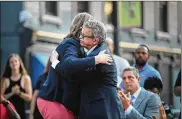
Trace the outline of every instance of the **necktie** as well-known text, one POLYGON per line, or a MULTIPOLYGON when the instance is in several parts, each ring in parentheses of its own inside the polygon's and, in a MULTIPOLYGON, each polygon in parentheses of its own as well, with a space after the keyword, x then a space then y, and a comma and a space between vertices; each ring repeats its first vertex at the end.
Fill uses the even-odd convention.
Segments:
POLYGON ((135 98, 132 94, 131 99, 132 106, 134 104, 134 100, 135 98))

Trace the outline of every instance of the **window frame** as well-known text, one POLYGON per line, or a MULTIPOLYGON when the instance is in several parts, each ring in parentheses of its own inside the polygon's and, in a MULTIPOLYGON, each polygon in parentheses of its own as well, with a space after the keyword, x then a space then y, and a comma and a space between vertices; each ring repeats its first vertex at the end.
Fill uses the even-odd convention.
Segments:
POLYGON ((159 40, 169 42, 171 41, 171 35, 169 33, 169 17, 168 19, 169 15, 168 17, 169 2, 167 0, 167 27, 166 31, 168 32, 162 31, 161 31, 159 27, 160 21, 159 22, 160 18, 160 13, 159 15, 160 9, 160 2, 164 2, 162 1, 155 1, 154 8, 154 20, 155 18, 154 23, 155 21, 154 26, 156 40, 159 40))
MULTIPOLYGON (((158 3, 159 14, 158 18, 159 16, 158 20, 159 18, 158 24, 159 22, 158 30, 163 32, 169 32, 169 28, 168 24, 169 20, 168 15, 168 10, 169 6, 168 3, 169 5, 168 1, 162 1, 158 2, 159 4, 158 3), (162 28, 161 26, 162 24, 161 23, 160 18, 163 17, 163 14, 161 14, 161 10, 162 10, 160 7, 160 6, 162 3, 159 2, 167 2, 166 3, 166 16, 167 20, 165 26, 164 24, 162 28), (167 26, 166 27, 166 28, 163 27, 167 26), (161 29, 162 29, 163 30, 161 30, 161 29), (161 25, 160 25, 160 24, 161 24, 161 25)), ((162 6, 164 7, 164 5, 162 6)), ((162 9, 164 10, 164 8, 162 9)))
POLYGON ((177 32, 178 38, 178 42, 181 43, 182 41, 182 32, 181 34, 182 30, 182 20, 181 22, 182 18, 181 12, 182 8, 181 9, 182 5, 182 3, 181 5, 179 1, 177 4, 177 25, 178 23, 177 27, 178 33, 177 32))
POLYGON ((60 2, 57 1, 57 16, 46 14, 46 2, 52 2, 50 1, 46 1, 44 2, 40 2, 40 20, 42 24, 47 23, 55 24, 56 25, 61 26, 62 22, 61 15, 60 2))

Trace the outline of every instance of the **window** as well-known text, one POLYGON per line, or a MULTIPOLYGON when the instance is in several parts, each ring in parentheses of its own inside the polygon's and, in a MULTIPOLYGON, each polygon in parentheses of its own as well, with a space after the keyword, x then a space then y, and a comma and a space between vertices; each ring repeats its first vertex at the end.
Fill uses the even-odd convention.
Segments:
POLYGON ((50 2, 46 2, 46 14, 53 15, 54 16, 58 16, 57 7, 57 2, 55 1, 48 1, 50 2))
POLYGON ((88 1, 79 1, 78 4, 78 13, 81 12, 89 12, 89 8, 88 1))
POLYGON ((169 42, 171 38, 171 36, 168 32, 168 2, 164 1, 159 1, 161 2, 155 2, 155 10, 154 8, 155 14, 155 28, 156 36, 156 40, 160 40, 164 41, 169 42))
POLYGON ((141 12, 140 10, 141 14, 141 24, 140 28, 144 29, 144 10, 143 12, 144 8, 144 4, 142 0, 141 2, 141 10, 140 8, 141 12))
POLYGON ((168 6, 166 1, 160 1, 159 4, 159 28, 158 29, 159 31, 168 32, 168 21, 167 16, 168 18, 167 13, 168 6))
POLYGON ((53 24, 57 26, 61 26, 62 20, 61 21, 61 16, 60 3, 55 1, 48 1, 44 2, 40 2, 40 20, 41 24, 48 23, 49 23, 53 24))

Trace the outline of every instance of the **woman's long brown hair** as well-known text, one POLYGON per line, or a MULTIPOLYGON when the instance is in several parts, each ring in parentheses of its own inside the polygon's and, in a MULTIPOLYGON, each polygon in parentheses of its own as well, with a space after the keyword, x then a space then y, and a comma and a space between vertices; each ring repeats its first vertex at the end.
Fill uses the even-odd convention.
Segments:
POLYGON ((19 69, 21 70, 19 70, 22 75, 26 75, 27 73, 27 72, 22 61, 22 60, 18 54, 12 53, 14 54, 10 54, 6 63, 4 72, 3 73, 2 77, 5 78, 9 78, 12 74, 12 70, 10 66, 10 60, 13 56, 14 57, 18 58, 18 60, 20 63, 20 68, 19 69))

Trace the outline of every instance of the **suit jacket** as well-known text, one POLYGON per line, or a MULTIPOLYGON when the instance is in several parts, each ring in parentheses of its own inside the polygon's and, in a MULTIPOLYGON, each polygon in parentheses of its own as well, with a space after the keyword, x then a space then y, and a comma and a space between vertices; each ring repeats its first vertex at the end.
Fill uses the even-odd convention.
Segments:
POLYGON ((65 38, 61 43, 56 49, 59 55, 58 58, 60 61, 60 63, 56 65, 56 67, 54 70, 51 65, 50 67, 50 71, 49 72, 46 80, 40 89, 39 93, 39 97, 43 98, 43 99, 51 101, 55 101, 61 103, 70 110, 76 114, 77 114, 79 110, 80 100, 80 94, 79 85, 77 82, 77 77, 76 73, 81 70, 83 70, 89 68, 95 67, 95 61, 94 57, 79 59, 77 58, 81 57, 80 46, 80 45, 79 41, 78 41, 73 38, 65 38))
MULTIPOLYGON (((117 94, 117 72, 116 67, 114 62, 112 62, 111 65, 103 64, 99 64, 94 68, 90 68, 85 71, 86 72, 81 72, 80 76, 81 96, 81 103, 80 108, 79 119, 120 119, 121 117, 121 103, 119 98, 117 94)), ((104 43, 102 44, 97 46, 87 57, 91 57, 96 55, 101 51, 106 49, 106 53, 110 54, 110 52, 106 44, 104 43)))
POLYGON ((157 116, 155 117, 159 117, 159 106, 158 106, 161 102, 160 97, 157 95, 142 88, 141 91, 138 96, 134 104, 133 105, 133 109, 131 111, 127 116, 124 111, 122 107, 122 117, 125 117, 125 119, 152 119, 152 116, 155 115, 157 116))

